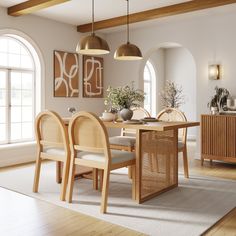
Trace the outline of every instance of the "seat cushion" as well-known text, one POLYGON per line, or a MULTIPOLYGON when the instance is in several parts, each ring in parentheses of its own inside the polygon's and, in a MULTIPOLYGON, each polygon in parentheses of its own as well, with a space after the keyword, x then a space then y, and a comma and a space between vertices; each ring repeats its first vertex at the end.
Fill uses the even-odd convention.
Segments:
MULTIPOLYGON (((116 164, 131 160, 135 159, 135 154, 130 152, 115 150, 111 150, 111 156, 112 164, 116 164)), ((105 162, 105 158, 104 154, 98 153, 83 152, 79 152, 78 154, 78 158, 80 158, 86 160, 96 161, 101 162, 105 162)))
POLYGON ((185 145, 183 142, 179 141, 178 142, 178 149, 180 149, 184 147, 185 145))
POLYGON ((44 147, 43 152, 48 154, 53 155, 65 156, 65 150, 62 148, 48 147, 46 148, 45 149, 44 147))
POLYGON ((123 146, 134 147, 136 142, 136 138, 135 137, 127 136, 113 136, 115 137, 110 137, 109 140, 110 144, 113 145, 119 145, 123 146))

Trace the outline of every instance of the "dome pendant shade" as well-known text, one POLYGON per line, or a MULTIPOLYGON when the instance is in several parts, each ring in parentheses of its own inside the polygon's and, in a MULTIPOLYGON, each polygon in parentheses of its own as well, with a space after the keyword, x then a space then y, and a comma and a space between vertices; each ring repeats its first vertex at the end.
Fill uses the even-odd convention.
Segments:
POLYGON ((94 34, 91 34, 91 35, 84 37, 77 46, 76 48, 76 52, 85 55, 99 55, 108 54, 110 51, 109 47, 106 41, 99 37, 94 34))
POLYGON ((139 48, 136 45, 128 43, 122 45, 115 51, 114 58, 117 60, 138 60, 142 59, 142 54, 139 48))

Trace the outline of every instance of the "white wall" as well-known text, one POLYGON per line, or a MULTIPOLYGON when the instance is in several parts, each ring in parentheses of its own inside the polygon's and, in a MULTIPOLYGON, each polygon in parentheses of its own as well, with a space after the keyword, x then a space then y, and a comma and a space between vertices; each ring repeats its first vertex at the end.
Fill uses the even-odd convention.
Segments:
MULTIPOLYGON (((139 46, 146 60, 155 49, 159 49, 165 42, 173 42, 181 45, 190 51, 196 63, 196 89, 197 99, 196 103, 197 111, 197 120, 200 120, 200 115, 204 113, 208 112, 207 104, 214 91, 213 90, 216 85, 228 88, 234 96, 236 93, 235 72, 236 50, 236 33, 235 29, 236 23, 236 9, 235 4, 233 5, 208 10, 193 14, 181 15, 177 17, 171 17, 165 21, 164 20, 156 26, 148 27, 138 29, 131 31, 131 42, 139 46), (223 78, 219 81, 209 81, 207 73, 208 63, 213 60, 221 63, 224 69, 223 78)), ((141 84, 142 78, 142 72, 145 64, 145 60, 137 62, 119 62, 112 59, 115 49, 125 40, 125 32, 120 32, 107 35, 108 41, 112 50, 110 56, 106 58, 105 76, 110 78, 110 85, 116 85, 125 84, 130 81, 135 80, 137 84, 141 84)), ((199 139, 199 127, 198 129, 198 141, 199 139)), ((198 151, 200 149, 198 144, 198 151)))
MULTIPOLYGON (((196 120, 196 72, 195 63, 192 56, 189 51, 181 47, 176 48, 169 48, 165 50, 165 81, 167 80, 172 81, 181 86, 183 90, 184 100, 184 104, 179 108, 186 114, 187 120, 192 121, 196 120)), ((196 139, 196 128, 188 128, 188 139, 196 139)))
MULTIPOLYGON (((31 15, 16 17, 7 16, 7 9, 0 7, 0 32, 9 29, 13 29, 22 32, 33 40, 40 50, 43 57, 45 70, 44 77, 45 81, 44 91, 45 95, 45 108, 57 111, 57 112, 63 116, 68 116, 67 108, 71 106, 75 107, 79 110, 83 110, 92 111, 100 115, 104 108, 103 103, 103 99, 82 98, 82 85, 81 81, 82 75, 82 57, 80 57, 80 93, 79 98, 53 98, 53 50, 59 50, 71 52, 75 52, 76 45, 81 35, 76 31, 76 27, 39 17, 31 15)), ((6 163, 3 159, 8 158, 7 163, 16 164, 28 160, 33 160, 35 156, 31 146, 14 148, 12 146, 6 153, 6 149, 0 146, 0 167, 6 163), (19 159, 15 158, 17 155, 19 159)))

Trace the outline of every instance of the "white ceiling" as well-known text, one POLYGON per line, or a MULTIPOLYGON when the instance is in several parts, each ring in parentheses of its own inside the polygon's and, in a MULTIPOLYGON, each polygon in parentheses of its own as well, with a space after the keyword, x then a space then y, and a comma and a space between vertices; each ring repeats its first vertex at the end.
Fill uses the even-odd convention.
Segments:
MULTIPOLYGON (((92 0, 72 0, 67 2, 41 10, 33 14, 62 22, 67 23, 74 25, 79 25, 91 22, 91 4, 92 0)), ((111 18, 127 14, 126 13, 126 0, 95 0, 95 21, 111 18)), ((175 4, 183 2, 187 2, 191 0, 130 0, 130 13, 132 13, 146 10, 175 4)), ((7 7, 26 1, 27 0, 0 0, 0 6, 7 7)))

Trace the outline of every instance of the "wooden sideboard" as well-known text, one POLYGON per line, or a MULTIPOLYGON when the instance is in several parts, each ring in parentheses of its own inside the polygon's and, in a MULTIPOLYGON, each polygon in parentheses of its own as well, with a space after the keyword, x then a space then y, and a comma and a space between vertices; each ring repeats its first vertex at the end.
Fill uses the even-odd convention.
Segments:
POLYGON ((201 160, 203 165, 204 159, 225 161, 224 162, 236 163, 236 116, 230 115, 202 115, 201 118, 201 160))

